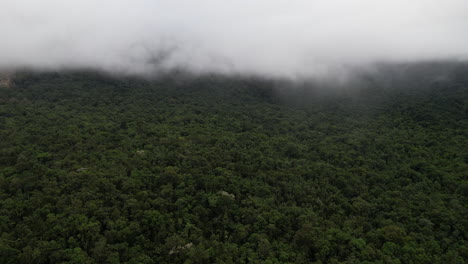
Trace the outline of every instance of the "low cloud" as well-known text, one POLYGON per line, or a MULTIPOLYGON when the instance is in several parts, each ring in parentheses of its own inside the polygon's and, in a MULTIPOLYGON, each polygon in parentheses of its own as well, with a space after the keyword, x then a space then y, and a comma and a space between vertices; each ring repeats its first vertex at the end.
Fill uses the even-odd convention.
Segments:
POLYGON ((464 60, 468 58, 468 1, 462 0, 241 0, 234 1, 208 0, 47 0, 3 0, 0 9, 0 69, 28 68, 50 70, 88 68, 131 74, 151 74, 160 70, 181 69, 197 73, 209 72, 260 75, 274 77, 310 77, 327 75, 381 62, 417 62, 427 60, 464 60))

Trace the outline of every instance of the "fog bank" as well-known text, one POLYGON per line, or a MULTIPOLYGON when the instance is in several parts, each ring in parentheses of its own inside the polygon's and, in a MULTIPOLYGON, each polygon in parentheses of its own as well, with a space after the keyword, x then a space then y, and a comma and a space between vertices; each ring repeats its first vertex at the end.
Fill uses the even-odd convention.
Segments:
POLYGON ((363 67, 382 62, 415 62, 427 60, 466 60, 468 56, 468 1, 464 0, 306 0, 239 0, 235 1, 209 0, 190 1, 186 0, 40 0, 3 0, 0 9, 0 69, 28 68, 50 70, 89 68, 121 73, 148 74, 163 70, 181 69, 197 73, 213 72, 218 73, 247 74, 289 78, 323 76, 347 73, 350 68, 363 67))

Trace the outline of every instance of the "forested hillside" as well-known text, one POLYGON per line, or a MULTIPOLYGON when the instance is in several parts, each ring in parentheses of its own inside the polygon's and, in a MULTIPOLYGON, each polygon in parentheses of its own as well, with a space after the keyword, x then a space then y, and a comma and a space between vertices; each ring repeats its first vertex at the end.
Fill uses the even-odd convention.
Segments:
POLYGON ((353 83, 353 88, 320 88, 318 84, 293 85, 269 80, 215 76, 162 76, 154 80, 114 77, 92 72, 17 73, 0 90, 0 263, 333 263, 466 263, 468 259, 468 164, 468 75, 465 67, 435 78, 424 79, 426 70, 412 79, 401 73, 374 74, 353 83))

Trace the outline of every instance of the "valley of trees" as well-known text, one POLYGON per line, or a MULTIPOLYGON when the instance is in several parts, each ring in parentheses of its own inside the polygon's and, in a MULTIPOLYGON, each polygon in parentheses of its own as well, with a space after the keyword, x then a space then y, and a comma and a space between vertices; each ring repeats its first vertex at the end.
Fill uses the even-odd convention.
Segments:
POLYGON ((215 76, 162 76, 154 80, 106 76, 97 72, 15 73, 10 85, 0 87, 0 263, 130 263, 308 263, 463 264, 468 260, 468 108, 468 71, 462 67, 439 79, 423 80, 426 72, 398 73, 375 74, 353 84, 355 88, 317 88, 259 79, 215 76))

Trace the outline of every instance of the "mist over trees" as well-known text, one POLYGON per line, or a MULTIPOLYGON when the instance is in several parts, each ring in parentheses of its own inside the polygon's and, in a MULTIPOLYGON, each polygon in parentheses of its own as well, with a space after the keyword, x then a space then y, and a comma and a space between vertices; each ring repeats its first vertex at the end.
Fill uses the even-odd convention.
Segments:
POLYGON ((148 0, 0 0, 0 264, 32 263, 37 264, 153 264, 244 264, 251 263, 280 264, 468 264, 468 0, 460 0, 148 0))
POLYGON ((0 12, 0 30, 2 37, 0 48, 0 68, 14 69, 29 67, 38 70, 52 70, 89 68, 112 72, 146 75, 154 72, 182 68, 195 73, 252 74, 265 77, 290 78, 328 77, 343 73, 354 67, 371 66, 375 63, 384 62, 398 63, 437 60, 468 60, 468 2, 464 0, 380 0, 291 0, 287 1, 247 0, 200 0, 196 1, 178 0, 66 0, 3 0, 0 12))

